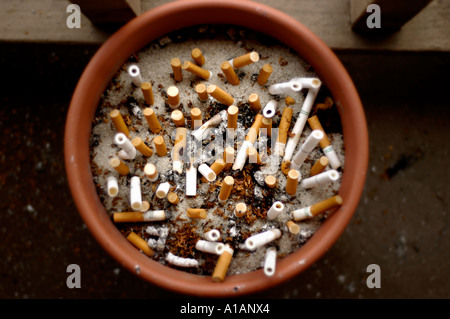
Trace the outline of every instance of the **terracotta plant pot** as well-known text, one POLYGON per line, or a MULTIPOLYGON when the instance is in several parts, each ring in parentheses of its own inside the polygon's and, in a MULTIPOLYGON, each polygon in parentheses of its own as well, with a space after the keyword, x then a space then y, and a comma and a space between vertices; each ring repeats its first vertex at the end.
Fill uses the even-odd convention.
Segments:
POLYGON ((279 284, 302 272, 321 257, 335 242, 348 224, 358 204, 364 185, 368 161, 368 136, 364 113, 358 94, 351 79, 341 63, 331 50, 316 36, 296 20, 268 6, 249 1, 231 0, 226 1, 194 0, 190 1, 176 1, 151 10, 132 20, 117 32, 99 49, 86 68, 80 79, 73 96, 68 113, 65 134, 65 160, 69 184, 76 205, 89 230, 108 253, 127 269, 149 282, 179 293, 207 297, 222 297, 242 295, 264 290, 279 284), (89 142, 92 121, 101 96, 114 75, 130 56, 152 41, 174 30, 197 24, 232 24, 248 28, 268 35, 289 46, 310 64, 332 94, 341 117, 345 147, 345 169, 342 177, 340 192, 344 204, 331 215, 307 243, 294 253, 278 261, 276 274, 270 278, 266 277, 262 270, 227 277, 223 283, 214 283, 210 277, 204 277, 169 268, 149 258, 134 248, 118 230, 108 215, 97 194, 90 167, 89 142))

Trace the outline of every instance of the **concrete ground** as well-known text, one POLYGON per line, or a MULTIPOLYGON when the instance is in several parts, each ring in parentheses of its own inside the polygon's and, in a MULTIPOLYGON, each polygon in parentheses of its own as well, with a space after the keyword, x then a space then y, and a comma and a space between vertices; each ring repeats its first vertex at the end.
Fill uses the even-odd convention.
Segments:
MULTIPOLYGON (((450 119, 449 100, 447 96, 450 55, 445 53, 415 53, 357 52, 343 51, 337 53, 355 82, 362 99, 367 118, 370 140, 370 161, 366 185, 358 208, 349 226, 329 252, 308 270, 280 286, 248 297, 261 298, 336 298, 342 299, 446 298, 450 297, 450 283, 448 279, 450 242, 450 187, 447 179, 450 174, 448 142, 450 119), (381 288, 371 288, 366 285, 369 264, 378 264, 381 271, 381 288)), ((97 46, 37 44, 9 44, 1 43, 0 56, 3 78, 0 113, 0 212, 1 259, 0 264, 0 298, 169 298, 181 296, 144 282, 124 269, 101 248, 84 225, 71 199, 64 170, 63 153, 63 137, 66 111, 77 80, 97 46), (70 290, 66 285, 68 264, 78 264, 81 268, 82 288, 70 290)))

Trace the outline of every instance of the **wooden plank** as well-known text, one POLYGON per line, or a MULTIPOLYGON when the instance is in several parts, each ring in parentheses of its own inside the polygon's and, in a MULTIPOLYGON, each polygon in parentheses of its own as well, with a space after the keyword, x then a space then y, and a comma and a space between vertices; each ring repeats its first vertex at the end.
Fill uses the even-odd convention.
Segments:
POLYGON ((369 1, 355 0, 350 0, 351 9, 350 9, 352 29, 358 32, 369 34, 386 34, 398 31, 409 21, 423 10, 432 0, 412 0, 408 1, 398 0, 373 0, 369 1), (377 5, 380 10, 380 28, 371 28, 367 26, 367 21, 372 12, 372 11, 367 12, 367 7, 372 4, 377 5))
MULTIPOLYGON (((382 39, 369 39, 353 31, 350 22, 350 0, 256 0, 259 2, 273 7, 291 16, 299 21, 321 38, 327 45, 336 50, 378 50, 401 51, 433 51, 450 52, 450 38, 447 33, 450 28, 450 1, 433 1, 418 15, 403 26, 402 30, 382 39)), ((112 34, 97 27, 83 14, 81 18, 81 29, 69 29, 66 25, 67 16, 66 9, 70 2, 59 0, 2 0, 0 4, 0 41, 77 43, 84 44, 101 44, 112 34)), ((144 12, 155 7, 169 2, 169 0, 142 0, 141 10, 144 12)))
POLYGON ((79 5, 82 13, 95 25, 102 25, 106 24, 111 25, 120 25, 125 23, 137 16, 141 14, 141 0, 110 0, 106 1, 96 0, 70 0, 71 3, 79 5))

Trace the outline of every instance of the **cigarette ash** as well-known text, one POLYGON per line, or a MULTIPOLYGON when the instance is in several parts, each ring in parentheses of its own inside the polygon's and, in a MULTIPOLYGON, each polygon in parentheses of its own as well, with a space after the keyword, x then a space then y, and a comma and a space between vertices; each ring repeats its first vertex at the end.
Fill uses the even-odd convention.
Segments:
MULTIPOLYGON (((90 139, 91 167, 97 192, 108 213, 131 211, 129 196, 130 180, 132 176, 140 176, 142 199, 149 202, 151 210, 165 210, 166 221, 138 223, 120 223, 116 226, 124 236, 133 231, 145 239, 156 253, 153 258, 164 265, 199 275, 211 275, 219 256, 196 250, 195 245, 207 230, 218 229, 221 235, 220 242, 227 243, 235 250, 227 275, 250 272, 262 267, 267 247, 276 247, 279 259, 285 257, 298 249, 312 236, 326 218, 325 214, 298 223, 302 230, 297 234, 290 234, 285 222, 292 220, 291 210, 312 205, 338 193, 340 182, 306 190, 299 187, 294 197, 285 193, 286 176, 280 169, 281 158, 271 153, 272 140, 262 135, 254 146, 259 150, 266 149, 266 153, 261 153, 262 165, 247 163, 242 170, 228 170, 220 173, 215 181, 209 183, 202 181, 202 176, 198 173, 197 196, 185 197, 185 163, 182 175, 174 172, 171 157, 176 127, 170 116, 172 111, 167 101, 167 89, 174 84, 179 89, 181 104, 179 108, 185 116, 187 127, 191 128, 190 111, 194 106, 201 109, 203 123, 229 107, 211 98, 204 102, 198 98, 194 88, 197 83, 215 84, 233 96, 239 109, 236 141, 243 141, 258 112, 250 108, 247 98, 251 93, 258 93, 263 108, 272 99, 279 101, 272 123, 274 128, 278 128, 285 97, 268 95, 267 88, 269 84, 286 82, 295 77, 316 77, 315 73, 296 53, 272 39, 238 27, 216 25, 187 28, 170 34, 152 43, 131 57, 115 75, 102 96, 92 124, 92 134, 90 139), (118 155, 120 148, 114 144, 115 129, 108 115, 112 109, 119 109, 130 131, 130 138, 139 137, 154 150, 153 139, 158 135, 163 135, 169 154, 160 158, 156 153, 147 158, 138 152, 134 160, 124 160, 131 170, 127 176, 122 176, 109 166, 109 160, 118 155), (149 81, 153 86, 155 102, 153 108, 164 130, 158 134, 153 134, 141 112, 147 107, 140 89, 132 84, 126 68, 133 63, 137 63, 144 81, 149 81), (210 70, 214 76, 206 81, 184 71, 182 81, 178 82, 174 80, 170 64, 171 58, 178 57, 182 61, 191 60, 190 53, 194 47, 200 47, 206 59, 204 68, 210 70), (229 84, 219 68, 221 62, 254 51, 260 53, 261 61, 236 70, 241 82, 237 87, 229 84), (282 230, 282 237, 254 251, 244 250, 243 243, 250 236, 274 228, 282 230), (170 204, 166 198, 160 199, 155 196, 156 189, 160 182, 170 182, 171 190, 181 198, 177 205, 170 204), (224 205, 219 205, 217 201, 223 178, 229 174, 236 180, 230 196, 224 205), (199 267, 186 268, 172 265, 164 259, 169 252, 183 258, 192 258, 199 261, 199 267), (260 68, 264 63, 270 63, 274 69, 267 85, 261 86, 255 81, 260 68), (106 190, 106 180, 110 175, 118 178, 119 192, 115 198, 109 197, 106 190), (285 210, 273 220, 266 220, 266 213, 276 200, 285 204, 285 210), (154 163, 160 176, 156 182, 150 182, 142 170, 147 163, 154 163), (187 216, 187 208, 202 208, 207 211, 208 219, 192 219, 187 216), (243 201, 249 210, 242 218, 234 216, 234 206, 243 201), (269 174, 275 176, 278 184, 275 188, 268 187, 263 180, 269 174)), ((345 151, 336 107, 314 107, 312 113, 324 118, 324 127, 343 166, 345 151)), ((223 148, 206 148, 213 141, 221 138, 226 141, 226 119, 208 133, 201 146, 207 150, 201 157, 193 159, 195 167, 203 163, 211 164, 223 155, 223 148)), ((300 168, 301 177, 306 178, 313 163, 323 155, 322 149, 316 147, 300 168)), ((291 130, 300 111, 306 93, 302 91, 293 97, 291 130)), ((323 87, 316 100, 320 104, 329 94, 323 87)), ((311 131, 306 124, 298 145, 304 141, 311 131)), ((240 145, 235 145, 235 152, 239 150, 240 145)))

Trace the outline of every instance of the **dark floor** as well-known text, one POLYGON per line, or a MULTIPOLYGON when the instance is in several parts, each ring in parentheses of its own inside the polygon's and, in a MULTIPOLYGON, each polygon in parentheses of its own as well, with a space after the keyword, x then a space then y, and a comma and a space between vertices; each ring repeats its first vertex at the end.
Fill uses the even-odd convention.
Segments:
MULTIPOLYGON (((450 103, 447 95, 450 55, 430 53, 415 54, 401 53, 356 53, 340 52, 339 56, 352 76, 359 91, 365 108, 370 138, 370 162, 366 186, 359 206, 348 228, 329 252, 307 271, 279 287, 248 297, 273 298, 449 298, 450 244, 450 187, 448 181, 450 174, 449 147, 450 103), (378 264, 381 270, 381 288, 368 288, 366 284, 367 268, 371 264, 378 264)), ((101 249, 83 223, 73 203, 68 189, 63 160, 63 136, 66 111, 77 79, 97 48, 63 45, 0 44, 0 52, 4 83, 1 90, 0 129, 3 137, 0 142, 0 237, 0 298, 167 298, 180 296, 147 283, 127 271, 101 249), (68 289, 66 266, 77 263, 81 269, 81 289, 68 289)))

